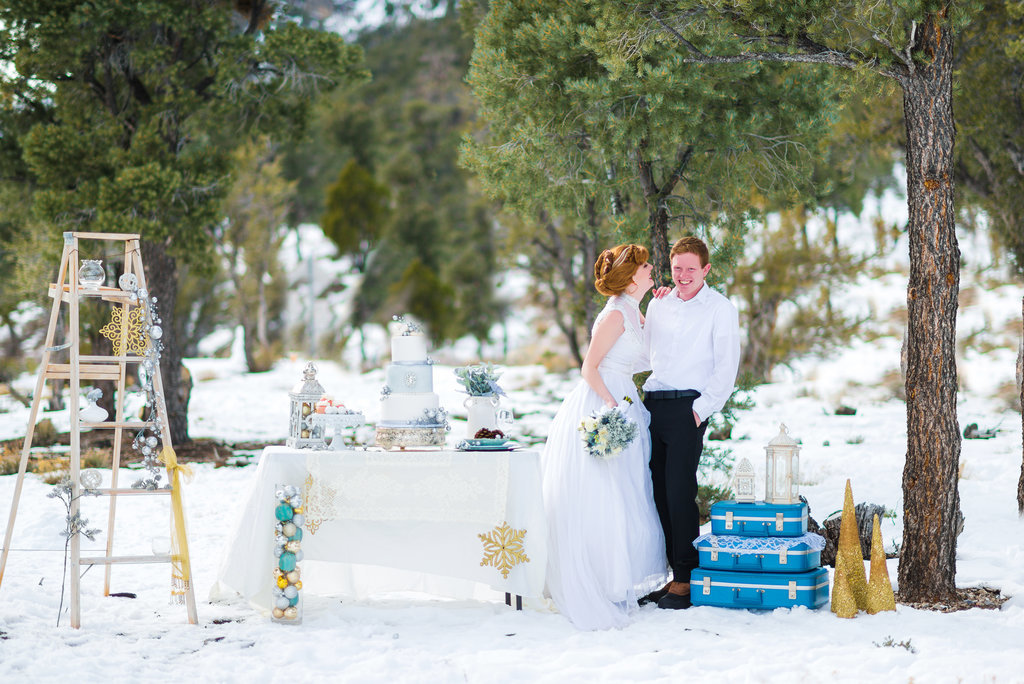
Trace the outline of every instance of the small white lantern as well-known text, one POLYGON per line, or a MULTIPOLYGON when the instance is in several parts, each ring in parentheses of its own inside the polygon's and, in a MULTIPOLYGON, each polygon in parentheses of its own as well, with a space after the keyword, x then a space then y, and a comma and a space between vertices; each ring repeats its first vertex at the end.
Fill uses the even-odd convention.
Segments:
POLYGON ((789 434, 784 423, 780 428, 780 433, 765 446, 766 458, 766 480, 765 501, 771 503, 791 504, 799 502, 798 487, 799 445, 789 434))
POLYGON ((754 470, 750 461, 744 457, 736 467, 735 473, 733 479, 733 485, 735 493, 735 498, 736 502, 751 503, 755 501, 754 484, 755 477, 754 470))
POLYGON ((289 392, 290 406, 289 436, 285 444, 291 448, 301 448, 326 449, 326 444, 324 437, 324 427, 314 423, 315 407, 316 403, 324 394, 324 389, 316 379, 316 368, 313 363, 308 362, 303 372, 303 380, 289 392))

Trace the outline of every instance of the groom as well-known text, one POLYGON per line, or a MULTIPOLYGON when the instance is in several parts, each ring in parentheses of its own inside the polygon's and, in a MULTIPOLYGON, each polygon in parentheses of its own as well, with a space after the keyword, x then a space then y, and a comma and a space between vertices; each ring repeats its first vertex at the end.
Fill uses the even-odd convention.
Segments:
POLYGON ((700 238, 689 236, 678 240, 671 249, 670 258, 674 288, 659 287, 648 306, 644 334, 646 351, 653 371, 644 385, 645 395, 644 403, 650 413, 651 453, 650 465, 655 503, 665 536, 667 557, 673 573, 673 580, 666 587, 647 596, 645 602, 656 601, 659 608, 681 609, 690 607, 690 571, 698 566, 698 554, 692 543, 699 534, 699 516, 697 504, 697 471, 709 416, 722 408, 733 392, 740 357, 740 342, 737 310, 727 298, 707 285, 705 279, 711 268, 708 248, 700 238))

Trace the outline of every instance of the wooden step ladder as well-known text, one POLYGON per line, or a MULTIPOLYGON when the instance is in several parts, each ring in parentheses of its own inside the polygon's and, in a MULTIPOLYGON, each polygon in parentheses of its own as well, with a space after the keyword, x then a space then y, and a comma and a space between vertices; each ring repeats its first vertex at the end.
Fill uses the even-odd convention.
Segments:
MULTIPOLYGON (((180 471, 172 448, 159 363, 146 353, 150 346, 158 343, 140 332, 153 330, 151 300, 138 294, 147 289, 140 249, 140 236, 136 234, 66 232, 57 281, 48 288, 53 301, 40 369, 33 397, 0 563, 0 587, 2 583, 44 385, 47 380, 68 380, 70 385, 70 443, 71 517, 77 516, 83 488, 81 481, 81 429, 113 429, 113 443, 111 487, 89 491, 109 498, 106 550, 103 556, 81 557, 81 533, 70 537, 70 614, 72 627, 80 628, 81 566, 105 565, 104 595, 109 595, 112 564, 171 563, 175 598, 185 603, 190 623, 197 624, 197 616, 181 497, 180 471), (148 495, 171 497, 171 520, 173 541, 170 553, 147 555, 113 556, 113 546, 116 505, 118 496, 143 496, 148 495), (124 430, 139 432, 146 429, 159 432, 162 458, 168 481, 164 488, 155 488, 153 481, 146 487, 117 487, 124 430), (79 240, 122 242, 124 246, 124 276, 129 289, 101 286, 87 289, 79 284, 79 240), (79 308, 82 297, 98 298, 113 304, 110 324, 106 328, 114 347, 113 356, 80 355, 79 308), (91 423, 80 420, 79 409, 82 381, 107 380, 116 382, 114 419, 91 423), (150 397, 151 420, 127 420, 124 398, 128 364, 147 364, 145 371, 153 381, 150 397), (62 304, 68 304, 68 328, 64 345, 54 346, 62 304), (66 350, 68 363, 54 363, 54 356, 66 350)), ((154 447, 146 447, 150 450, 143 460, 152 470, 155 466, 154 447)))

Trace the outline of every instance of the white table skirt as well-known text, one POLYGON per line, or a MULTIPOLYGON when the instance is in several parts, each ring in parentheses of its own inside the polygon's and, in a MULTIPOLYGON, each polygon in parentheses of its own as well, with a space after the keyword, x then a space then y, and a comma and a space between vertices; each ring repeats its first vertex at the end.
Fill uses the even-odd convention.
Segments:
MULTIPOLYGON (((547 557, 547 531, 542 499, 540 455, 532 451, 492 452, 355 450, 317 452, 269 446, 261 455, 255 479, 241 509, 236 529, 229 541, 210 599, 219 600, 240 594, 261 610, 270 610, 274 566, 275 491, 279 485, 293 485, 309 492, 313 474, 324 479, 351 476, 353 482, 379 483, 420 455, 420 461, 404 469, 427 481, 459 483, 451 491, 473 490, 479 504, 463 519, 452 519, 451 506, 436 515, 424 514, 425 498, 418 499, 418 506, 376 504, 356 511, 350 502, 335 507, 340 517, 322 520, 306 518, 302 542, 303 593, 365 595, 384 590, 415 590, 462 598, 481 595, 480 586, 535 599, 542 597, 547 557), (511 550, 498 548, 502 538, 514 540, 511 550), (516 553, 516 535, 521 535, 522 553, 516 553), (484 482, 496 491, 480 491, 484 482), (380 571, 381 567, 404 572, 380 571)), ((387 503, 386 489, 380 499, 387 503)), ((395 503, 404 498, 391 496, 395 503)))

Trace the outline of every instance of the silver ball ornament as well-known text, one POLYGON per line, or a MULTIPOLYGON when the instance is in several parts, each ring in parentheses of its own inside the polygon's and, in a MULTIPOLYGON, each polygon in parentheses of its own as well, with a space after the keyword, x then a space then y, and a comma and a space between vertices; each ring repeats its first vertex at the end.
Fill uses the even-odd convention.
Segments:
POLYGON ((274 604, 275 608, 282 610, 282 611, 290 606, 290 602, 288 597, 283 596, 277 599, 274 604))
POLYGON ((287 599, 293 599, 298 595, 298 591, 294 585, 288 585, 284 590, 284 594, 287 599))
POLYGON ((102 481, 102 476, 98 470, 90 468, 82 471, 79 478, 80 483, 84 489, 95 489, 99 487, 102 481))
POLYGON ((163 332, 161 327, 155 324, 150 330, 150 336, 154 339, 159 340, 162 336, 163 332))

